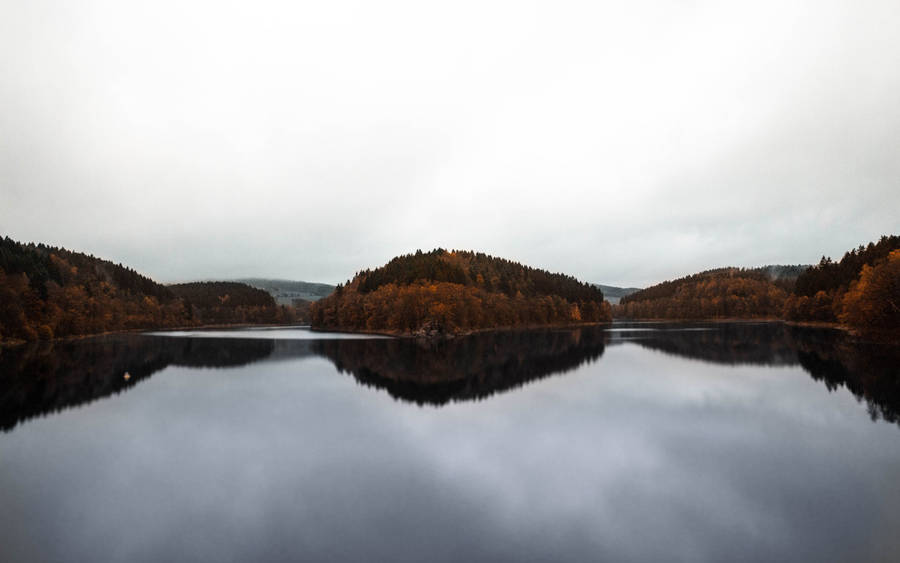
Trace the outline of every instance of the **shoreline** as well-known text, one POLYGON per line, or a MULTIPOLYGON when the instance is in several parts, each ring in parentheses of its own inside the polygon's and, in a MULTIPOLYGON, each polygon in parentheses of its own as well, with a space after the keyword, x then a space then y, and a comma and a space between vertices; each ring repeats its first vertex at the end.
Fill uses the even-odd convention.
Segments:
POLYGON ((222 324, 209 324, 190 326, 143 328, 126 329, 60 337, 44 340, 40 339, 36 340, 6 339, 0 341, 0 349, 17 347, 36 342, 52 343, 79 340, 103 336, 168 331, 204 330, 209 329, 224 329, 231 328, 235 329, 248 328, 283 328, 306 327, 310 325, 302 324, 286 325, 282 323, 224 323, 222 324))
POLYGON ((566 329, 607 325, 611 325, 613 321, 604 321, 600 322, 555 324, 527 325, 510 325, 486 328, 475 329, 459 332, 437 332, 429 334, 418 331, 364 330, 356 330, 343 328, 317 327, 310 326, 310 330, 314 332, 330 332, 344 334, 366 334, 376 336, 384 336, 396 338, 417 339, 450 339, 490 332, 536 330, 547 329, 566 329))
POLYGON ((621 318, 614 319, 614 322, 671 322, 675 323, 698 322, 720 323, 757 322, 763 322, 767 323, 778 322, 791 326, 797 326, 811 328, 827 328, 844 331, 851 334, 855 334, 855 330, 846 325, 834 322, 812 321, 793 321, 782 318, 772 317, 749 318, 733 317, 725 318, 643 318, 639 319, 621 318))
MULTIPOLYGON (((38 342, 50 343, 80 340, 103 336, 140 333, 224 329, 269 328, 293 328, 308 327, 310 331, 320 333, 357 334, 395 338, 436 340, 457 338, 492 332, 565 329, 611 325, 624 322, 639 323, 713 323, 717 324, 738 323, 782 323, 788 326, 837 330, 855 338, 866 341, 870 340, 852 328, 839 323, 815 321, 791 321, 779 318, 745 318, 733 317, 712 319, 670 318, 655 318, 637 319, 615 318, 610 321, 597 322, 511 326, 503 326, 475 329, 458 332, 439 332, 376 330, 359 330, 331 327, 315 327, 309 324, 257 323, 225 323, 190 326, 164 327, 127 329, 61 337, 45 340, 34 340, 8 339, 0 340, 0 349, 15 348, 38 342)), ((884 341, 875 339, 870 341, 884 344, 884 341)))

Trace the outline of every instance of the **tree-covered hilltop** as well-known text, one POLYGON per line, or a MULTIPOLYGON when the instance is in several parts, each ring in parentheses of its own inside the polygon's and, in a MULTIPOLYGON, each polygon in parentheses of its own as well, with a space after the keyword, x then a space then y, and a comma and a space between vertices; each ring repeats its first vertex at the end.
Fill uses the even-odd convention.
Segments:
POLYGON ((549 325, 609 321, 611 313, 600 289, 563 274, 552 273, 481 253, 438 249, 425 253, 421 251, 395 258, 380 268, 361 271, 345 285, 339 285, 333 294, 312 304, 312 326, 316 328, 361 331, 375 331, 408 334, 427 332, 444 333, 461 333, 474 330, 507 327, 549 325))
POLYGON ((293 308, 276 307, 269 294, 245 285, 201 284, 195 288, 173 290, 122 265, 81 253, 42 244, 24 244, 5 237, 0 239, 0 340, 32 340, 135 329, 153 329, 216 323, 288 322, 293 320, 293 308))
POLYGON ((615 316, 638 319, 703 319, 726 318, 780 318, 792 282, 790 275, 774 275, 773 272, 791 272, 793 267, 766 266, 762 268, 745 269, 741 268, 723 268, 706 271, 674 280, 664 282, 636 292, 622 298, 619 305, 614 308, 615 316))

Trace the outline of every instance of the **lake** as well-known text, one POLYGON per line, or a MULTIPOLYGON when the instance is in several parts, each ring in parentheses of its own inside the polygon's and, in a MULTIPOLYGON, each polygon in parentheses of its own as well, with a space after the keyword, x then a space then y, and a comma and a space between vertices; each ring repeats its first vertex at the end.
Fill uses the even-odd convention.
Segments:
POLYGON ((855 343, 838 331, 791 327, 778 323, 685 324, 617 323, 607 327, 498 333, 434 342, 315 333, 298 328, 117 335, 1 350, 0 363, 0 560, 13 562, 336 561, 895 561, 900 548, 900 353, 895 349, 855 343))

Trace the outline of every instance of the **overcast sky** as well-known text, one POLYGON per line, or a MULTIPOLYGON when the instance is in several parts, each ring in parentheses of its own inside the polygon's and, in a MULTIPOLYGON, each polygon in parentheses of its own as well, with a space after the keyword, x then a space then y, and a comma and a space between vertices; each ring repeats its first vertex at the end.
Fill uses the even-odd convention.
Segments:
POLYGON ((337 282, 404 252, 438 247, 480 250, 599 283, 643 285, 717 266, 811 263, 900 228, 900 1, 809 1, 431 2, 411 0, 300 2, 0 0, 0 235, 64 246, 124 263, 161 281, 258 276, 337 282))

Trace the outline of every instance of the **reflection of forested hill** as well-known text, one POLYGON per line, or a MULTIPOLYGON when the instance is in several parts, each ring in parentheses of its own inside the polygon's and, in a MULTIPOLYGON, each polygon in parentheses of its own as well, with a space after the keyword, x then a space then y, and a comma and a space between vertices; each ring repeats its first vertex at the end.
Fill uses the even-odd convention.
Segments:
POLYGON ((840 333, 821 331, 814 338, 810 338, 807 331, 795 328, 791 331, 797 345, 799 364, 815 379, 824 382, 829 389, 835 389, 843 385, 859 399, 866 401, 870 415, 874 421, 879 418, 900 424, 900 347, 881 346, 870 343, 855 343, 840 333))
POLYGON ((0 430, 9 431, 21 421, 59 411, 127 390, 146 378, 170 365, 182 365, 192 367, 222 367, 246 365, 270 355, 274 342, 265 340, 233 340, 168 338, 132 334, 75 341, 35 344, 23 348, 4 350, 0 354, 0 430))
POLYGON ((844 385, 857 397, 866 401, 873 417, 900 423, 900 349, 856 342, 840 331, 789 327, 775 322, 693 325, 618 325, 613 333, 598 327, 554 330, 483 333, 449 340, 374 339, 348 340, 292 340, 185 338, 129 334, 0 350, 0 429, 8 431, 24 420, 42 416, 125 391, 169 365, 208 368, 242 366, 264 360, 276 361, 317 356, 328 359, 342 372, 350 373, 361 385, 383 389, 398 400, 435 405, 481 399, 520 387, 531 381, 566 372, 601 357, 607 346, 628 342, 673 355, 722 364, 799 365, 831 389, 844 385))
POLYGON ((873 420, 879 418, 900 424, 900 347, 858 341, 840 330, 789 326, 780 323, 674 324, 653 323, 652 325, 633 325, 634 331, 629 331, 629 324, 618 325, 608 344, 632 342, 646 348, 661 351, 672 355, 721 364, 799 365, 815 379, 824 382, 831 391, 844 385, 859 400, 865 400, 873 420))
POLYGON ((166 367, 170 361, 158 354, 139 351, 134 347, 138 337, 124 337, 93 342, 84 341, 53 344, 33 344, 26 349, 3 350, 0 356, 0 428, 7 432, 24 420, 53 413, 128 389, 150 375, 166 367), (127 371, 131 376, 128 381, 123 376, 127 371))
POLYGON ((518 387, 532 380, 573 369, 602 355, 604 335, 601 328, 558 331, 493 333, 437 342, 391 339, 343 340, 292 340, 183 338, 132 334, 39 345, 1 351, 0 360, 0 429, 8 431, 24 420, 53 413, 125 391, 169 365, 208 368, 240 366, 270 358, 276 360, 320 356, 332 361, 339 370, 349 372, 362 384, 385 389, 396 398, 419 403, 442 404, 449 401, 477 399, 518 387))
POLYGON ((420 404, 443 404, 448 402, 478 399, 519 387, 530 381, 574 369, 586 362, 600 358, 604 349, 604 333, 600 327, 560 331, 521 331, 484 333, 451 340, 429 341, 401 339, 381 340, 348 340, 316 341, 313 346, 317 353, 330 359, 340 371, 350 373, 362 384, 387 390, 393 397, 420 404))
POLYGON ((651 330, 647 330, 646 325, 635 325, 639 330, 630 333, 627 324, 618 326, 611 342, 632 341, 643 347, 683 357, 724 364, 793 365, 797 363, 796 352, 793 342, 788 336, 786 326, 780 323, 714 323, 672 324, 654 323, 651 330))

